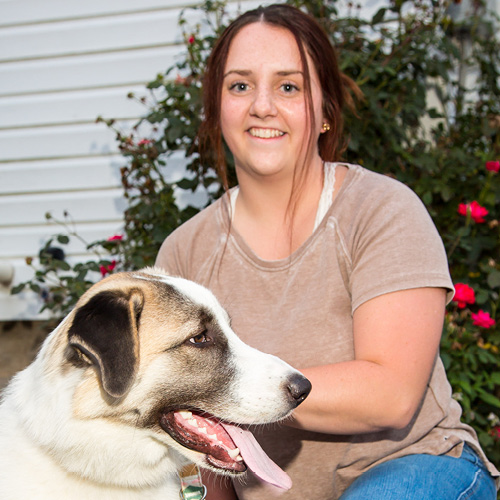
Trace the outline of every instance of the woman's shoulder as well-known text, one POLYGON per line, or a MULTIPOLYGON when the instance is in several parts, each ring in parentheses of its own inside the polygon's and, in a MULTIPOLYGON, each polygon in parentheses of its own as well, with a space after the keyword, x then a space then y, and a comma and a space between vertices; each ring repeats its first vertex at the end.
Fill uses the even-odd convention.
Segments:
POLYGON ((186 277, 191 263, 199 260, 204 252, 209 252, 218 246, 220 235, 224 232, 223 213, 223 200, 219 199, 196 214, 191 218, 173 231, 164 241, 160 249, 156 260, 156 264, 176 274, 181 275, 186 277))
POLYGON ((345 164, 349 170, 348 183, 352 189, 361 196, 367 195, 371 198, 383 194, 385 197, 394 195, 416 197, 417 195, 406 185, 390 175, 373 171, 359 165, 353 164, 345 164))
POLYGON ((214 202, 200 211, 173 231, 167 239, 184 240, 197 237, 200 233, 209 234, 217 230, 217 227, 222 226, 222 218, 223 200, 219 199, 214 202))
POLYGON ((349 169, 338 197, 342 208, 337 213, 352 217, 354 213, 360 216, 369 217, 384 214, 390 214, 402 213, 414 210, 423 215, 428 213, 422 201, 414 191, 402 182, 388 175, 373 171, 358 165, 347 164, 349 169))

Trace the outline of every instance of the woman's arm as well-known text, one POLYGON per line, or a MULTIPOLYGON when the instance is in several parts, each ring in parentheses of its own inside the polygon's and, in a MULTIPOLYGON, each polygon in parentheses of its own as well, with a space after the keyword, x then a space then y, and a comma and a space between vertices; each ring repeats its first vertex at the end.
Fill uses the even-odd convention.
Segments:
MULTIPOLYGON (((446 296, 445 290, 440 288, 420 288, 389 293, 375 298, 361 305, 354 313, 353 325, 355 360, 330 365, 314 367, 300 370, 312 382, 312 390, 306 401, 295 410, 291 425, 313 431, 338 434, 347 434, 371 432, 392 428, 404 428, 409 424, 421 402, 433 368, 438 352, 444 317, 446 296)), ((326 345, 332 339, 324 338, 326 345)))

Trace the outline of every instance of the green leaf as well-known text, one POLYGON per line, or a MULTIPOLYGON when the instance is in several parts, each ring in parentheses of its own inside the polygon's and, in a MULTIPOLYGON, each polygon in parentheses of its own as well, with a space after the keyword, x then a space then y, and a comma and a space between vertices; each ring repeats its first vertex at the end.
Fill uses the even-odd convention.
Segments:
POLYGON ((500 399, 489 393, 485 392, 482 392, 479 394, 479 398, 486 403, 497 408, 500 408, 500 399))
POLYGON ((385 14, 387 10, 386 8, 380 8, 372 18, 371 23, 373 25, 379 24, 379 23, 383 21, 385 14))
POLYGON ((492 288, 495 288, 500 287, 500 271, 494 270, 493 270, 488 274, 487 281, 488 285, 492 288))
POLYGON ((67 235, 59 234, 57 237, 57 241, 62 244, 68 244, 69 242, 69 237, 67 235))
POLYGON ((23 291, 26 285, 25 283, 21 283, 11 288, 10 293, 13 294, 17 294, 23 291))

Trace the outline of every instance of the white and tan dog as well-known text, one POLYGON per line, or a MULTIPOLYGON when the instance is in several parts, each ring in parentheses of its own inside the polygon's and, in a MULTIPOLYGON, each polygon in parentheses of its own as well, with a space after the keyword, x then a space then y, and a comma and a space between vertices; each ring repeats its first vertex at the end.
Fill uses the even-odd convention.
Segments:
POLYGON ((301 374, 276 357, 262 353, 244 344, 231 329, 227 314, 208 290, 187 280, 167 276, 160 269, 146 269, 139 272, 119 273, 102 280, 83 295, 75 308, 45 341, 35 362, 14 377, 4 393, 0 409, 0 499, 5 500, 46 500, 179 499, 179 483, 177 471, 187 463, 192 462, 218 473, 239 475, 249 468, 262 477, 282 486, 279 469, 261 470, 259 465, 265 458, 257 451, 246 454, 256 443, 248 443, 249 433, 231 424, 262 424, 284 419, 307 396, 311 385, 301 374))

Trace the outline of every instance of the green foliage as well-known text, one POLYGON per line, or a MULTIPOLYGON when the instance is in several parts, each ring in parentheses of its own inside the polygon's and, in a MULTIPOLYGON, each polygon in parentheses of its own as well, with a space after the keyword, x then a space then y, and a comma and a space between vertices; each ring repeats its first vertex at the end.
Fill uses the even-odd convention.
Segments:
MULTIPOLYGON (((474 301, 461 308, 457 302, 450 303, 444 330, 442 354, 455 395, 464 408, 464 420, 474 426, 487 453, 494 462, 500 463, 500 328, 498 324, 483 326, 472 316, 481 310, 492 318, 497 317, 500 283, 500 173, 485 167, 487 161, 500 161, 500 44, 494 36, 494 28, 484 20, 481 2, 474 2, 477 12, 460 25, 455 25, 447 14, 447 3, 437 0, 395 0, 366 21, 353 5, 347 16, 339 17, 336 0, 289 0, 307 10, 321 22, 338 48, 342 70, 357 82, 365 96, 356 113, 346 113, 346 130, 351 140, 345 159, 397 178, 412 188, 424 201, 444 241, 454 282, 469 285, 475 292, 474 301), (489 212, 481 222, 469 208, 474 201, 489 212), (476 79, 466 88, 460 74, 471 68, 476 79)), ((116 260, 116 270, 137 268, 152 264, 161 242, 176 227, 196 212, 194 208, 179 210, 174 195, 173 187, 191 190, 203 187, 211 200, 220 195, 220 185, 213 169, 200 163, 196 135, 202 114, 200 87, 205 61, 214 40, 228 20, 224 1, 207 1, 197 9, 203 12, 204 25, 189 26, 183 13, 180 19, 187 52, 182 60, 149 84, 151 101, 144 99, 145 117, 140 125, 148 124, 153 131, 147 140, 117 132, 118 145, 129 161, 122 171, 122 182, 128 205, 125 215, 123 239, 95 242, 87 246, 96 256, 95 260, 71 266, 42 250, 32 281, 18 286, 17 292, 26 286, 45 297, 45 306, 61 316, 73 305, 78 295, 102 274, 110 272, 116 260), (170 155, 175 151, 185 151, 188 175, 174 186, 165 180, 170 155)), ((67 231, 56 237, 60 246, 78 235, 67 231)), ((45 250, 53 245, 53 240, 48 240, 45 250)))

